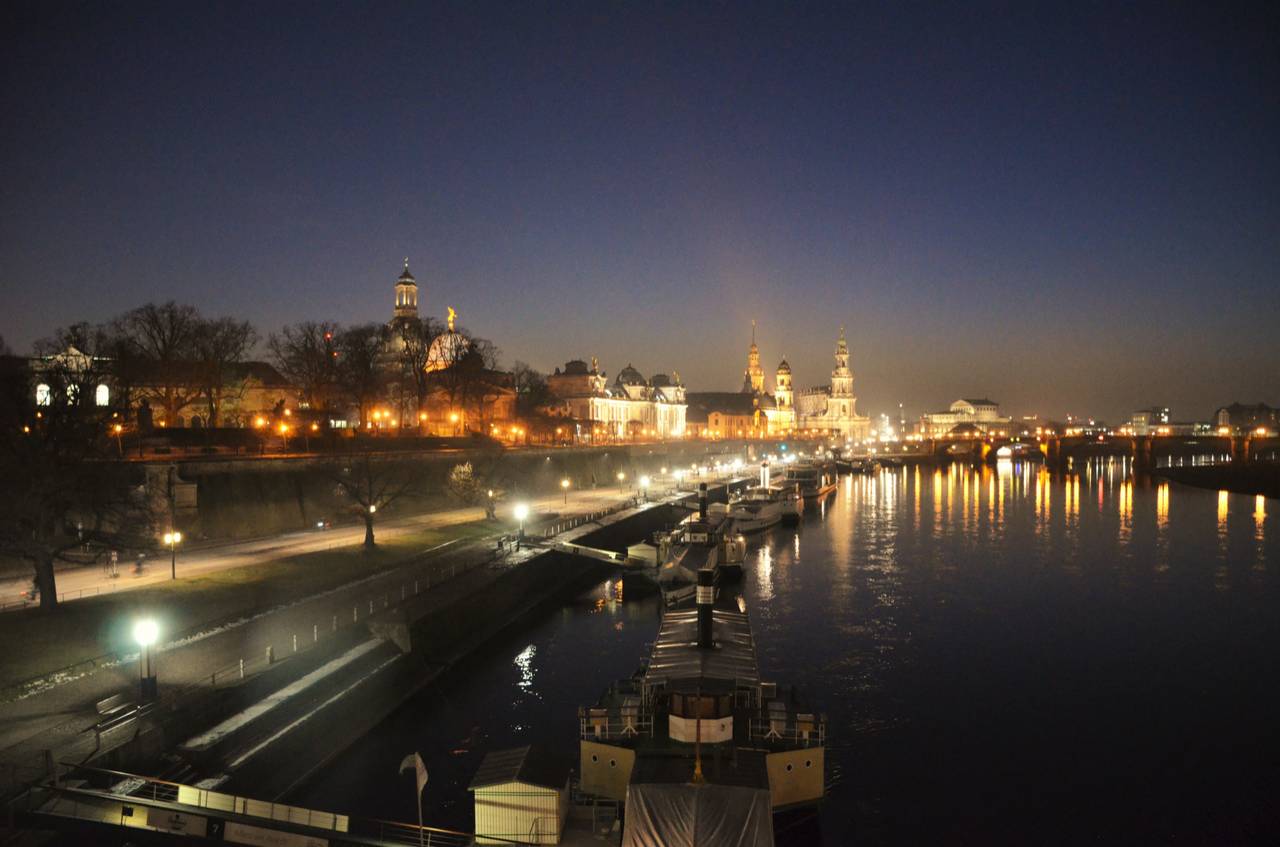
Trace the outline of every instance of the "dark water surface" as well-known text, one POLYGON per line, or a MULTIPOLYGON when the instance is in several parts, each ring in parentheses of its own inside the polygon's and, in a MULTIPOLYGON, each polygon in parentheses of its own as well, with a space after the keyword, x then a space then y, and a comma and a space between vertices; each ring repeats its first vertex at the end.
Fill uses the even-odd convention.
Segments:
MULTIPOLYGON (((1280 817, 1280 502, 1131 480, 1124 463, 1101 463, 1076 476, 1052 478, 1034 464, 983 470, 920 468, 845 478, 823 511, 811 511, 798 529, 773 531, 752 542, 743 583, 765 678, 800 686, 830 716, 829 801, 821 811, 819 832, 794 836, 801 843, 847 844, 980 843, 1274 843, 1280 817)), ((428 823, 470 829, 472 812, 466 786, 485 751, 532 741, 576 752, 576 712, 613 679, 631 674, 656 631, 659 613, 653 600, 616 602, 614 584, 605 584, 499 640, 449 679, 417 697, 291 798, 298 803, 363 816, 414 820, 413 789, 395 768, 408 751, 421 750, 431 775, 423 809, 428 823)))

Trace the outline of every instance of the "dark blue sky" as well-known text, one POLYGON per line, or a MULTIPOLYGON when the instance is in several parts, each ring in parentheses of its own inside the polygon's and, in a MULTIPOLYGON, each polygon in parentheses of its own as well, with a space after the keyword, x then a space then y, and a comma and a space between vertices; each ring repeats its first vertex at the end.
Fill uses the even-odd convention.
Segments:
POLYGON ((919 5, 467 4, 39 4, 5 5, 0 173, 0 334, 19 351, 63 323, 104 319, 148 300, 172 298, 251 319, 264 332, 298 319, 387 320, 402 256, 409 256, 430 314, 454 305, 466 325, 541 369, 595 353, 612 374, 630 361, 646 373, 677 369, 693 389, 737 389, 752 316, 769 370, 785 353, 801 386, 824 383, 838 326, 847 324, 862 412, 943 407, 957 396, 991 395, 1013 413, 1124 415, 1141 405, 1170 404, 1178 418, 1203 417, 1231 399, 1280 401, 1280 33, 1264 5, 1199 4, 919 5))

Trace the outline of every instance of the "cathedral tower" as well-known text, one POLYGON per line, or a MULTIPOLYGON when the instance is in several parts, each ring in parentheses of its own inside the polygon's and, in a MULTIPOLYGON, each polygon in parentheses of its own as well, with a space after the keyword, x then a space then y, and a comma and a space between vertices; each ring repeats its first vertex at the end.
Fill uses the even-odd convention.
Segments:
POLYGON ((777 368, 775 379, 775 390, 774 394, 776 407, 780 410, 792 409, 793 405, 792 373, 790 365, 784 358, 777 368))
POLYGON ((764 373, 760 363, 760 354, 755 339, 756 320, 752 320, 752 338, 748 353, 748 366, 744 375, 743 393, 750 393, 761 394, 764 390, 764 373))
POLYGON ((848 365, 849 354, 844 327, 841 328, 834 355, 836 366, 832 372, 831 391, 828 409, 831 416, 847 420, 855 415, 855 399, 853 395, 853 375, 848 365))
POLYGON ((396 295, 394 315, 394 319, 418 319, 418 293, 415 279, 409 270, 408 260, 406 256, 403 271, 396 283, 395 290, 396 295))

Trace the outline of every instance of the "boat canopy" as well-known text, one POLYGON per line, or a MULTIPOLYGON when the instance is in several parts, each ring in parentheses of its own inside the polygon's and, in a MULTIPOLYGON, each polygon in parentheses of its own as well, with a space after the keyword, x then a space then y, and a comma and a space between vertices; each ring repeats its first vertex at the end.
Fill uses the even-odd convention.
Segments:
POLYGON ((697 647, 697 609, 669 611, 664 618, 652 651, 645 677, 646 686, 652 687, 686 679, 707 679, 730 680, 743 687, 759 687, 759 673, 749 621, 745 614, 727 610, 713 609, 713 648, 706 649, 697 647))
POLYGON ((768 789, 708 784, 633 784, 627 787, 626 815, 622 847, 740 847, 744 845, 767 847, 774 845, 771 803, 768 789))

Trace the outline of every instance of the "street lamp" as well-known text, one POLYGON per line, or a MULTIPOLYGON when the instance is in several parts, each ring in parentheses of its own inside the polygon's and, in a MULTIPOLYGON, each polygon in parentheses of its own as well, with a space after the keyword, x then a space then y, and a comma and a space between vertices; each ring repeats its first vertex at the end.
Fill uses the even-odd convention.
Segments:
POLYGON ((616 475, 617 480, 621 484, 626 478, 625 472, 619 471, 616 475))
POLYGON ((151 648, 158 639, 158 625, 154 619, 147 618, 136 621, 133 628, 133 637, 140 647, 139 665, 140 681, 140 699, 147 703, 157 698, 157 686, 156 679, 152 666, 151 648))
POLYGON ((650 477, 646 475, 642 475, 638 480, 642 495, 647 502, 647 491, 650 484, 650 477))
POLYGON ((527 504, 523 503, 519 503, 515 505, 513 512, 514 516, 519 523, 519 532, 517 540, 517 550, 524 537, 524 524, 529 514, 529 508, 527 504))
POLYGON ((564 492, 564 501, 567 506, 567 493, 571 483, 568 478, 563 478, 560 483, 561 488, 564 492))
POLYGON ((164 534, 163 538, 164 544, 170 547, 171 551, 171 579, 176 580, 176 545, 182 541, 183 536, 180 531, 173 530, 164 534))

